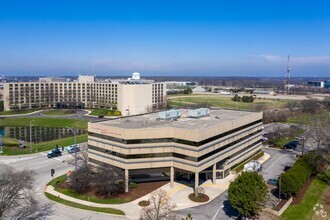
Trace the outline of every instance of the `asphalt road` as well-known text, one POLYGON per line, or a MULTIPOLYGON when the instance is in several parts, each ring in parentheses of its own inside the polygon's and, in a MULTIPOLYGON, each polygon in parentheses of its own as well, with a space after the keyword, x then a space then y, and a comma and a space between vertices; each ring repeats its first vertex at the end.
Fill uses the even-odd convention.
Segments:
MULTIPOLYGON (((210 202, 206 204, 191 208, 180 210, 177 213, 183 216, 188 215, 186 214, 191 213, 193 217, 193 219, 198 220, 203 220, 207 219, 212 220, 226 220, 234 218, 237 215, 234 210, 230 207, 227 195, 227 191, 226 191, 220 195, 216 198, 210 202)), ((286 150, 277 150, 266 148, 262 150, 272 156, 263 164, 263 170, 261 173, 265 180, 268 180, 270 178, 277 178, 278 175, 282 173, 285 166, 293 164, 295 160, 294 158, 295 152, 290 151, 286 150)))
MULTIPOLYGON (((50 170, 51 168, 55 169, 55 176, 59 176, 65 173, 69 170, 73 170, 75 166, 67 163, 72 160, 72 156, 66 153, 65 152, 63 156, 51 159, 48 159, 45 153, 38 153, 33 155, 15 156, 6 157, 4 156, 0 156, 0 169, 5 166, 9 166, 18 170, 28 169, 32 169, 36 172, 35 177, 35 182, 33 190, 35 193, 35 197, 39 202, 43 203, 50 202, 45 196, 43 192, 44 186, 52 179, 50 175, 50 170)), ((93 212, 86 211, 65 206, 60 204, 54 203, 53 209, 54 213, 49 219, 60 220, 86 219, 91 220, 114 219, 126 219, 122 217, 119 217, 93 212)))

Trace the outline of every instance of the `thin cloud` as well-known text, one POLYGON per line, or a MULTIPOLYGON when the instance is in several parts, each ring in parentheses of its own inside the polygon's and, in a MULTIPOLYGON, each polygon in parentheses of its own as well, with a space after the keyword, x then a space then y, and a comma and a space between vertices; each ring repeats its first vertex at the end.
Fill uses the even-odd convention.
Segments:
MULTIPOLYGON (((311 56, 299 57, 291 56, 290 59, 292 63, 301 64, 330 64, 330 56, 311 56)), ((282 56, 270 54, 265 54, 261 55, 258 55, 258 57, 260 57, 270 62, 276 63, 280 62, 284 62, 287 60, 287 56, 282 56)))

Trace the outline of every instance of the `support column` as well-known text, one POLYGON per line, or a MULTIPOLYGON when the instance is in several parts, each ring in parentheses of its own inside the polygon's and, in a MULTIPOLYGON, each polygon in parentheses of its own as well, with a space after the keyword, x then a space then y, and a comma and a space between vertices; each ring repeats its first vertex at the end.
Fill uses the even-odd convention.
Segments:
POLYGON ((199 196, 198 195, 197 189, 199 186, 199 172, 195 172, 195 185, 194 189, 195 193, 195 197, 199 196))
POLYGON ((129 192, 128 191, 129 185, 128 181, 129 183, 129 173, 128 169, 125 169, 125 193, 129 192))
POLYGON ((216 184, 216 164, 214 164, 213 167, 212 178, 213 184, 216 184))
POLYGON ((174 186, 174 168, 172 165, 170 168, 170 188, 173 188, 174 186))

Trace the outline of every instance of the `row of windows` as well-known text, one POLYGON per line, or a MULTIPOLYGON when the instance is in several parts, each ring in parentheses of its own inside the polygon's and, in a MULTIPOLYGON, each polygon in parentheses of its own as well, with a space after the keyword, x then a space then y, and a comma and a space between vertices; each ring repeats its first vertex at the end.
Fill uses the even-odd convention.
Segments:
POLYGON ((100 134, 91 132, 89 132, 89 136, 91 137, 95 137, 112 141, 124 144, 139 144, 154 143, 158 143, 171 142, 184 144, 194 146, 200 146, 210 142, 221 138, 241 130, 262 122, 262 120, 258 120, 253 122, 239 127, 220 134, 204 140, 199 142, 195 142, 187 140, 173 138, 169 138, 149 139, 135 139, 127 140, 109 136, 107 135, 100 134))
MULTIPOLYGON (((128 155, 113 151, 101 148, 91 145, 89 145, 89 149, 91 149, 100 152, 125 159, 136 159, 149 158, 170 157, 174 157, 186 160, 195 162, 199 162, 209 157, 227 149, 228 148, 240 142, 242 142, 242 143, 253 135, 252 134, 247 136, 236 141, 219 148, 199 157, 194 157, 172 152, 159 153, 141 154, 132 154, 128 155)), ((229 158, 234 157, 254 146, 262 142, 260 141, 262 140, 258 140, 230 156, 229 158)), ((254 135, 257 133, 255 131, 254 135)))

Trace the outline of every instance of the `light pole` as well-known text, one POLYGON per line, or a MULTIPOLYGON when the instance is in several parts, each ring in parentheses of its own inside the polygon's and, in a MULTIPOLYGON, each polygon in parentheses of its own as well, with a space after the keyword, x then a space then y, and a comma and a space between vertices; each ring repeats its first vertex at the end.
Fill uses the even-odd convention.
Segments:
POLYGON ((3 148, 2 135, 0 135, 0 145, 1 149, 0 150, 0 154, 4 153, 3 152, 3 148))
POLYGON ((30 152, 32 152, 32 122, 36 121, 35 120, 31 120, 30 123, 30 152))
MULTIPOLYGON (((67 126, 65 127, 67 128, 71 131, 73 132, 74 136, 74 145, 76 148, 76 136, 77 130, 73 128, 71 128, 67 126)), ((75 155, 74 153, 75 157, 75 171, 77 171, 77 156, 76 155, 77 149, 75 149, 75 155)))

